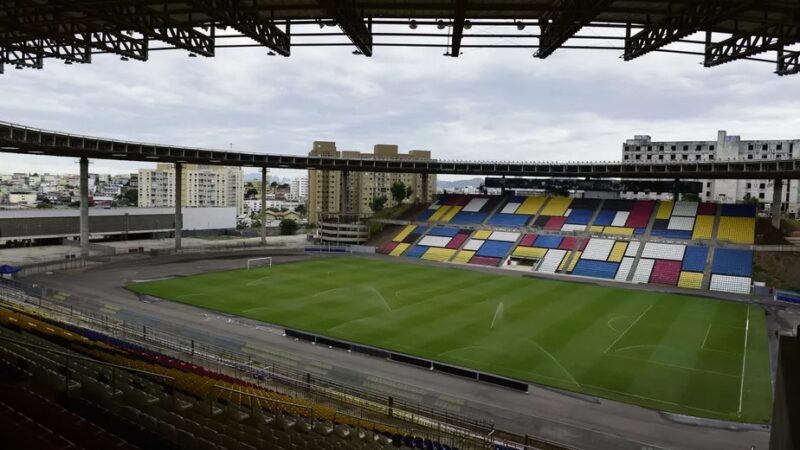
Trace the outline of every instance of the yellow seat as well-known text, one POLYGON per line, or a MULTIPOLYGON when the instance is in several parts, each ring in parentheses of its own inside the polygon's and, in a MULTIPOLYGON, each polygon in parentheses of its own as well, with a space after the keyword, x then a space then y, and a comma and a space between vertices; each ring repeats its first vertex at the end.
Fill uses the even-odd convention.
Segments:
POLYGON ((603 229, 603 235, 618 236, 633 236, 634 232, 634 228, 608 226, 603 229))
POLYGON ((444 262, 449 261, 456 252, 456 249, 437 248, 433 247, 427 250, 421 257, 421 259, 437 261, 444 262))
POLYGON ((591 226, 589 230, 591 234, 592 233, 601 233, 604 231, 604 227, 602 226, 591 226))
POLYGON ((473 239, 484 240, 488 239, 490 236, 492 232, 491 230, 477 230, 472 237, 473 239))
POLYGON ((544 248, 530 247, 519 246, 513 251, 512 256, 518 257, 529 258, 543 258, 547 252, 548 249, 544 248))
POLYGON ((696 219, 692 237, 693 240, 710 240, 712 237, 713 229, 715 218, 714 216, 706 215, 700 215, 696 217, 696 219))
POLYGON ((414 225, 407 225, 401 232, 396 235, 393 239, 394 242, 401 242, 417 227, 414 225))
POLYGON ((540 214, 546 216, 564 216, 565 212, 569 207, 572 201, 572 199, 568 197, 551 197, 545 206, 542 210, 540 214))
POLYGON ((669 219, 672 213, 674 205, 674 201, 661 201, 656 215, 656 219, 669 219))
POLYGON ((540 196, 528 196, 516 211, 515 214, 520 214, 535 215, 541 208, 546 201, 546 197, 540 196))
POLYGON ((409 248, 411 244, 405 243, 400 243, 388 254, 391 256, 400 256, 409 248))
POLYGON ((702 286, 703 273, 682 271, 679 278, 678 285, 679 287, 696 289, 700 289, 702 286))
POLYGON ((442 216, 441 221, 444 222, 449 222, 462 208, 462 206, 452 206, 449 211, 448 211, 442 216))
POLYGON ((464 263, 464 264, 468 263, 470 259, 474 256, 476 252, 467 250, 461 250, 463 251, 459 251, 457 255, 452 259, 452 262, 460 263, 464 263))
POLYGON ((721 240, 739 244, 753 244, 755 233, 755 218, 745 217, 733 217, 721 216, 717 237, 721 240))
POLYGON ((627 248, 628 243, 623 241, 616 241, 612 249, 607 260, 610 262, 621 262, 627 248))
POLYGON ((450 207, 451 206, 445 205, 440 207, 431 215, 431 216, 428 220, 432 222, 438 221, 449 211, 450 207))
MULTIPOLYGON (((575 251, 569 264, 566 271, 571 273, 580 258, 582 253, 581 251, 575 251)), ((562 261, 558 269, 559 272, 563 270, 569 258, 569 253, 562 261)))

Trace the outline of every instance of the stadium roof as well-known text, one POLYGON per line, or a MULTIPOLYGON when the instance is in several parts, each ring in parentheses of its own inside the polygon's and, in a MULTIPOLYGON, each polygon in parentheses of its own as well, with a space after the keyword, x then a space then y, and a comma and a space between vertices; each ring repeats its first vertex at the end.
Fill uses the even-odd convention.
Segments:
POLYGON ((657 51, 702 55, 704 65, 710 67, 768 52, 766 61, 775 63, 777 75, 800 73, 800 52, 796 45, 800 40, 800 3, 796 0, 759 1, 745 0, 657 1, 605 0, 367 0, 187 0, 183 1, 127 0, 15 0, 0 2, 0 74, 4 68, 42 68, 44 58, 58 58, 68 63, 90 63, 94 53, 111 53, 127 59, 147 60, 150 51, 184 48, 193 56, 213 56, 218 48, 261 46, 270 54, 290 55, 294 46, 353 46, 354 54, 371 56, 377 46, 442 47, 447 56, 458 57, 465 48, 528 48, 536 58, 545 58, 562 49, 618 50, 625 61, 657 51))
POLYGON ((315 169, 364 172, 420 173, 458 175, 529 176, 534 177, 684 179, 800 179, 800 159, 764 160, 742 160, 631 162, 609 161, 567 162, 501 161, 462 161, 427 159, 396 159, 373 157, 337 157, 305 156, 270 153, 249 153, 125 141, 98 137, 84 136, 27 127, 0 121, 0 152, 39 155, 171 163, 192 163, 209 165, 264 167, 294 169, 315 169))

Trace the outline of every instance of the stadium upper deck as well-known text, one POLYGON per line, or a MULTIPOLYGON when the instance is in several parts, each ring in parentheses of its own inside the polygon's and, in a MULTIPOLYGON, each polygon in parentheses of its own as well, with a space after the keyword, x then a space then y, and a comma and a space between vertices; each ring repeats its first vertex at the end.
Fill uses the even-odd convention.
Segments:
POLYGON ((800 4, 790 1, 629 1, 597 0, 473 1, 461 0, 418 2, 384 0, 335 2, 328 0, 298 1, 257 0, 243 2, 224 0, 171 1, 93 0, 72 1, 41 0, 34 2, 4 2, 0 9, 0 73, 4 63, 17 68, 42 68, 44 58, 58 58, 70 63, 91 63, 92 53, 113 53, 127 59, 147 60, 150 51, 178 48, 191 52, 190 56, 214 56, 218 47, 264 46, 272 54, 289 56, 294 46, 355 46, 354 54, 371 56, 376 46, 443 47, 446 56, 458 57, 465 48, 528 48, 539 58, 546 58, 561 48, 622 51, 623 60, 631 60, 654 51, 701 55, 706 68, 771 51, 771 59, 761 60, 775 63, 777 75, 800 73, 800 51, 791 46, 800 40, 798 21, 800 4), (706 32, 703 39, 686 39, 696 32, 706 32), (685 45, 668 49, 664 47, 677 42, 685 45), (596 28, 590 33, 581 32, 584 27, 596 28), (322 31, 326 26, 335 27, 339 30, 322 31), (525 32, 527 26, 535 29, 538 33, 525 32))
POLYGON ((74 157, 215 165, 352 171, 470 175, 615 178, 673 179, 679 178, 701 179, 800 179, 800 159, 762 160, 667 161, 642 163, 613 161, 567 162, 487 161, 459 161, 428 159, 424 160, 310 156, 258 153, 247 153, 143 143, 96 137, 84 136, 33 128, 0 121, 0 152, 35 154, 74 157))

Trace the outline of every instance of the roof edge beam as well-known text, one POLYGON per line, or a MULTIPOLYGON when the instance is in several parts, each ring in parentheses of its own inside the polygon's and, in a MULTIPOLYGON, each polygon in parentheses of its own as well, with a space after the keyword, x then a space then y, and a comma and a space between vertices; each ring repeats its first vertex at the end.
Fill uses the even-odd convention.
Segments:
POLYGON ((202 7, 204 11, 223 25, 230 26, 247 37, 283 56, 290 56, 290 35, 276 26, 273 20, 264 20, 256 14, 246 11, 241 8, 243 2, 234 0, 196 0, 194 3, 202 7))
POLYGON ((779 51, 776 75, 782 76, 796 74, 800 73, 800 51, 794 51, 781 48, 779 51))
POLYGON ((775 24, 769 25, 752 34, 735 34, 728 38, 715 43, 711 42, 709 33, 707 32, 704 65, 706 67, 712 67, 756 55, 763 52, 780 50, 785 45, 800 41, 800 22, 791 25, 781 24, 775 24))
POLYGON ((373 38, 371 30, 371 19, 367 17, 367 23, 365 23, 365 17, 362 11, 359 10, 356 4, 353 0, 344 0, 340 1, 330 0, 317 0, 322 9, 337 22, 340 28, 348 37, 361 53, 369 58, 373 53, 373 38))
POLYGON ((625 41, 625 50, 622 59, 629 61, 684 38, 701 28, 721 22, 758 5, 758 0, 744 3, 725 1, 701 1, 690 3, 689 9, 669 16, 659 23, 648 25, 625 41))
POLYGON ((612 0, 558 0, 553 9, 543 14, 539 19, 541 34, 539 41, 539 48, 534 56, 541 59, 546 58, 573 36, 584 26, 588 24, 598 13, 601 8, 609 4, 612 0))

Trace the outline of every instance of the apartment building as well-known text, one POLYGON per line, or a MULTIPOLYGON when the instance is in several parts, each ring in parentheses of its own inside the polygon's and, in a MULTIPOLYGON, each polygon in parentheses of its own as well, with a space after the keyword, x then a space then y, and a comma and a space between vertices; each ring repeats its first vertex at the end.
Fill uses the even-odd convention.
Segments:
MULTIPOLYGON (((181 191, 182 195, 182 205, 188 207, 235 207, 238 215, 244 212, 244 200, 243 196, 244 188, 243 176, 241 168, 187 164, 183 168, 181 191)), ((175 170, 173 164, 159 163, 155 169, 140 169, 138 178, 139 202, 139 207, 170 207, 175 205, 175 170)))
MULTIPOLYGON (((425 202, 430 200, 436 189, 436 175, 371 172, 348 172, 310 169, 308 173, 308 211, 310 223, 317 223, 321 215, 328 213, 342 213, 363 216, 370 216, 373 212, 370 206, 374 198, 384 195, 392 202, 390 188, 394 182, 401 181, 412 188, 411 198, 405 201, 416 202, 425 202), (345 204, 343 209, 342 200, 345 204)), ((400 153, 396 145, 379 144, 374 146, 373 153, 354 151, 338 151, 335 142, 315 141, 309 156, 385 159, 431 159, 431 151, 419 150, 412 150, 407 153, 400 153)))
MULTIPOLYGON (((622 161, 640 163, 709 161, 734 159, 752 161, 766 161, 795 158, 800 158, 800 139, 780 140, 742 140, 740 136, 728 135, 725 130, 719 130, 716 140, 702 141, 654 141, 648 135, 637 135, 622 144, 622 161)), ((772 205, 774 180, 693 180, 702 182, 704 187, 699 200, 731 203, 743 200, 747 197, 758 199, 760 211, 772 211, 772 205)), ((787 213, 797 215, 800 208, 800 180, 782 180, 782 210, 787 213)), ((624 198, 635 198, 642 197, 642 193, 626 192, 624 198)))

